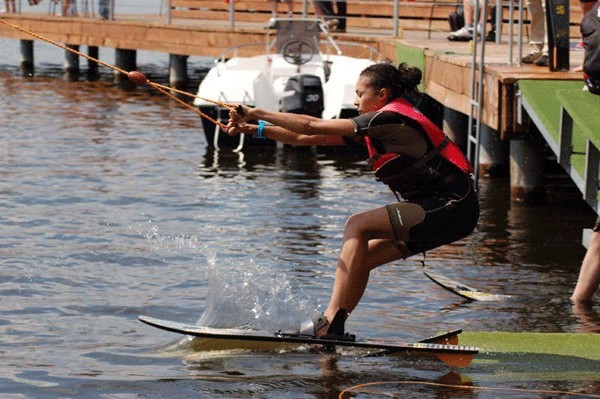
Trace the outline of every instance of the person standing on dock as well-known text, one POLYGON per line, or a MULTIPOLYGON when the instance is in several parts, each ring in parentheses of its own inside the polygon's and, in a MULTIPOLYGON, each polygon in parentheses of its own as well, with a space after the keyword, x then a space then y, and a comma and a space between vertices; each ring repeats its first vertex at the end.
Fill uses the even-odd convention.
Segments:
POLYGON ((72 4, 72 0, 61 0, 61 16, 75 16, 76 14, 75 10, 73 8, 72 4))
POLYGON ((576 286, 570 299, 576 304, 581 304, 590 303, 600 283, 600 217, 593 228, 588 249, 582 263, 576 286))
POLYGON ((346 0, 339 0, 335 1, 335 5, 336 11, 334 12, 334 0, 313 0, 314 9, 317 16, 325 21, 325 23, 329 30, 335 32, 346 32, 347 5, 346 0))
POLYGON ((474 25, 475 1, 478 1, 480 16, 478 22, 477 32, 484 30, 487 23, 487 16, 492 6, 488 5, 487 9, 484 9, 482 0, 463 0, 463 8, 465 25, 456 31, 450 33, 447 40, 454 41, 468 41, 472 40, 475 29, 474 25))
POLYGON ((584 62, 581 68, 584 74, 585 88, 590 92, 594 94, 600 95, 600 10, 598 1, 593 8, 587 13, 583 17, 580 27, 583 40, 584 56, 584 62))
POLYGON ((403 63, 397 68, 390 64, 380 63, 369 66, 362 71, 357 81, 355 103, 359 114, 356 118, 326 120, 307 115, 277 112, 239 105, 231 110, 227 133, 233 136, 243 133, 260 138, 267 137, 290 145, 321 146, 341 146, 358 142, 366 146, 370 156, 369 160, 377 179, 385 183, 397 198, 396 202, 352 215, 347 219, 330 301, 323 315, 316 314, 300 331, 316 335, 343 335, 345 318, 357 306, 365 291, 371 271, 379 266, 454 242, 470 234, 479 219, 479 204, 470 175, 471 166, 459 148, 432 122, 412 106, 404 97, 408 94, 415 94, 423 73, 417 68, 409 68, 403 63), (258 120, 258 124, 248 123, 258 120))
MULTIPOLYGON (((586 86, 584 87, 593 94, 600 95, 600 2, 596 2, 594 6, 589 12, 585 14, 581 24, 581 30, 584 41, 584 48, 585 52, 583 69, 586 86)), ((600 284, 600 216, 594 226, 586 254, 582 263, 577 283, 570 300, 576 304, 587 303, 591 302, 593 296, 600 284)))
POLYGON ((269 0, 271 6, 272 18, 277 18, 278 16, 278 8, 277 3, 279 2, 283 2, 287 3, 288 11, 288 17, 293 17, 294 9, 293 0, 269 0))
POLYGON ((548 35, 546 15, 546 0, 526 0, 527 8, 530 15, 529 43, 532 47, 529 53, 522 58, 522 62, 526 64, 533 64, 537 66, 548 67, 549 65, 549 56, 548 35))
POLYGON ((5 12, 8 13, 16 13, 16 7, 15 0, 5 0, 5 12))
POLYGON ((98 2, 99 14, 102 19, 109 19, 110 15, 110 0, 98 0, 98 2))

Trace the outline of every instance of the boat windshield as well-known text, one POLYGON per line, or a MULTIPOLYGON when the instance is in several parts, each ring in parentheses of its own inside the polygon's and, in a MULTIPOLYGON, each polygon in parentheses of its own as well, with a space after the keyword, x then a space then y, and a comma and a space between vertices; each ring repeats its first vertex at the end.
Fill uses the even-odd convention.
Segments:
POLYGON ((304 43, 307 51, 310 50, 314 53, 318 53, 320 50, 320 44, 319 46, 321 29, 320 27, 321 21, 316 19, 275 19, 273 26, 276 31, 276 39, 275 44, 277 53, 284 53, 284 50, 289 46, 291 42, 295 43, 300 42, 304 43))

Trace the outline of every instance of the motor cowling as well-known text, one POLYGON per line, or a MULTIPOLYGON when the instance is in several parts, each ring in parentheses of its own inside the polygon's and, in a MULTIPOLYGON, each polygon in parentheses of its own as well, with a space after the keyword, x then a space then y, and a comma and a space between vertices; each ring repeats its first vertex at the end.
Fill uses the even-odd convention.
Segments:
POLYGON ((309 115, 321 118, 324 108, 323 89, 321 80, 318 76, 307 74, 302 74, 290 77, 285 86, 286 97, 285 95, 281 102, 281 111, 286 112, 309 115))

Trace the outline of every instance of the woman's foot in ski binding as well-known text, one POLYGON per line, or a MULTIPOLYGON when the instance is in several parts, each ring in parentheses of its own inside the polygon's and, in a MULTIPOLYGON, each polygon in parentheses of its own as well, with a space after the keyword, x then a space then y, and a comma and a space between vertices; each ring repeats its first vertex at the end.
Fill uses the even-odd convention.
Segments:
POLYGON ((321 339, 327 340, 338 341, 355 341, 357 336, 345 333, 345 322, 348 316, 348 313, 346 309, 339 309, 336 313, 333 319, 329 324, 324 334, 320 334, 317 331, 317 337, 321 339))

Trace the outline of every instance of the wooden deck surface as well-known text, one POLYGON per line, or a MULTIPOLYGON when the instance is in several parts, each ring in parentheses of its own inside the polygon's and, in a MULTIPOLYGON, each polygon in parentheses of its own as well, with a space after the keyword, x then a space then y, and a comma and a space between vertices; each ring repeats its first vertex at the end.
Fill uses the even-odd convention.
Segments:
MULTIPOLYGON (((55 41, 69 44, 138 50, 147 50, 181 55, 216 56, 228 47, 246 43, 263 43, 265 39, 264 23, 237 21, 233 30, 226 21, 216 20, 179 19, 168 25, 167 16, 119 15, 117 20, 101 20, 93 18, 58 17, 41 14, 0 14, 0 19, 55 41)), ((392 32, 358 27, 349 27, 346 33, 332 34, 336 40, 359 44, 364 47, 347 48, 346 54, 362 57, 369 56, 365 46, 378 49, 380 58, 401 62, 404 54, 398 49, 408 47, 423 54, 425 91, 449 108, 468 114, 472 55, 469 42, 451 42, 446 39, 448 32, 403 29, 403 38, 393 37, 392 32)), ((508 58, 507 36, 502 44, 486 43, 483 112, 482 122, 506 136, 515 132, 515 83, 522 79, 582 79, 582 72, 550 72, 548 68, 516 65, 518 47, 515 42, 513 65, 508 58)), ((36 39, 25 33, 0 23, 0 36, 17 39, 36 39)), ((572 66, 582 65, 583 51, 575 49, 570 53, 572 66)), ((528 49, 526 44, 522 47, 525 54, 528 49)))

